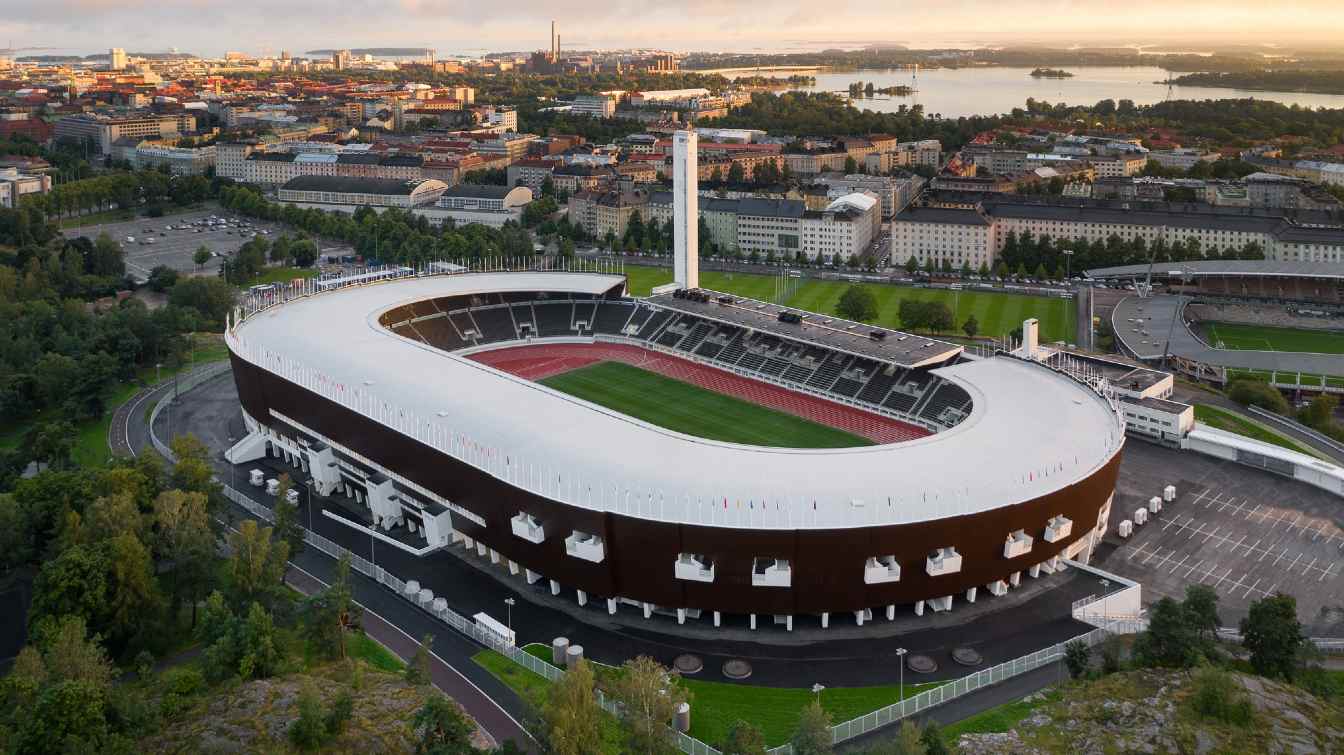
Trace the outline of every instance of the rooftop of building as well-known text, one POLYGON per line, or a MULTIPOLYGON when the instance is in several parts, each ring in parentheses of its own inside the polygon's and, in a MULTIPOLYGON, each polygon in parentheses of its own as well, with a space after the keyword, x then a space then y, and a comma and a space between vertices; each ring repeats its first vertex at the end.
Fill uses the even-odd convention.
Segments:
MULTIPOLYGON (((280 190, 297 191, 382 195, 395 196, 409 196, 422 185, 430 181, 412 181, 393 179, 335 176, 300 176, 287 181, 280 190)), ((431 181, 437 185, 443 182, 431 181)))
POLYGON ((957 225, 976 225, 989 226, 989 221, 982 213, 972 209, 968 209, 933 207, 916 207, 912 206, 905 209, 896 215, 893 222, 950 224, 957 225))

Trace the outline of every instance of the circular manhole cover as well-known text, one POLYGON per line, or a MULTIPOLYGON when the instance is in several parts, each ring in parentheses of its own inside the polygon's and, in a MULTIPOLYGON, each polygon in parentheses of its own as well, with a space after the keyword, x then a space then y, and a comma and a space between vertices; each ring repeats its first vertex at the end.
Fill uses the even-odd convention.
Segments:
POLYGON ((973 648, 965 647, 959 647, 952 650, 951 655, 954 661, 959 664, 965 666, 979 666, 983 661, 982 655, 973 648))
POLYGON ((935 672, 938 668, 937 664, 933 659, 926 655, 918 654, 908 655, 906 662, 907 668, 913 672, 926 674, 935 672))
POLYGON ((750 663, 741 659, 730 659, 724 663, 722 670, 724 677, 735 680, 741 680, 750 677, 752 670, 750 663))
POLYGON ((700 657, 690 654, 684 654, 679 656, 674 660, 673 667, 676 671, 684 675, 699 673, 703 668, 703 662, 700 657))

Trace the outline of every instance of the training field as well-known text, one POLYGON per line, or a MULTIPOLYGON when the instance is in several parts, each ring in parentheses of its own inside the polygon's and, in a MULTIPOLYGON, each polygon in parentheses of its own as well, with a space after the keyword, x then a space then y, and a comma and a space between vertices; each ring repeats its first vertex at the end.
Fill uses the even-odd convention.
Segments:
POLYGON ((1203 322, 1202 326, 1206 339, 1210 345, 1224 349, 1344 354, 1344 333, 1325 331, 1215 322, 1203 322))
MULTIPOLYGON (((1025 319, 1034 317, 1040 320, 1041 340, 1073 342, 1075 338, 1075 303, 1070 299, 1011 294, 920 288, 874 283, 867 285, 875 294, 879 312, 876 324, 900 330, 899 306, 902 299, 935 300, 944 302, 954 310, 957 329, 953 335, 962 335, 960 327, 973 314, 979 323, 979 335, 997 337, 1020 327, 1025 319)), ((775 294, 775 277, 768 275, 701 271, 699 280, 704 288, 770 302, 775 294)), ((782 303, 807 311, 833 315, 840 296, 850 284, 844 281, 803 279, 794 295, 782 303)), ((672 282, 671 269, 628 265, 626 269, 630 293, 635 296, 647 296, 653 286, 672 282)))
POLYGON ((703 438, 752 445, 797 448, 835 448, 873 445, 871 441, 850 433, 663 376, 622 363, 605 361, 558 374, 538 381, 549 387, 667 429, 703 438))

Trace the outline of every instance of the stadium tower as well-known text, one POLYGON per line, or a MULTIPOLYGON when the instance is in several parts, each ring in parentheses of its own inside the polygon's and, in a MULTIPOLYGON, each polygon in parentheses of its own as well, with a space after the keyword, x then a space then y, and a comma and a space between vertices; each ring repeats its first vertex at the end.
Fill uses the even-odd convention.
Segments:
POLYGON ((697 163, 698 137, 694 130, 676 131, 674 138, 673 192, 674 196, 674 283, 681 288, 698 288, 698 167, 697 163))

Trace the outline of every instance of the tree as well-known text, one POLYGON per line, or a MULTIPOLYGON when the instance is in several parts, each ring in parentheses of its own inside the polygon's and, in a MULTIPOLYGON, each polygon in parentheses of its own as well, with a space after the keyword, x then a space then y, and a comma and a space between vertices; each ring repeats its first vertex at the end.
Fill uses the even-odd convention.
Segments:
POLYGON ((739 719, 731 725, 724 741, 721 745, 722 755, 765 755, 767 751, 762 733, 749 722, 739 719))
POLYGON ((856 284, 850 284, 842 294, 837 303, 836 310, 838 315, 857 322, 869 322, 877 317, 878 309, 875 295, 868 287, 856 284))
POLYGON ((1305 640, 1300 623, 1297 618, 1295 597, 1280 593, 1253 602, 1247 615, 1240 623, 1240 631, 1243 637, 1243 644, 1250 652, 1250 661, 1253 668, 1262 675, 1292 680, 1296 670, 1296 661, 1300 649, 1305 640))
POLYGON ((1277 389, 1263 382, 1248 378, 1232 380, 1227 387, 1228 397, 1235 401, 1244 405, 1257 406, 1282 415, 1290 414, 1291 406, 1277 389))
POLYGON ((474 755, 475 751, 471 741, 472 727, 455 702, 436 693, 428 698, 412 719, 411 725, 416 741, 415 754, 420 755, 474 755))
POLYGON ((288 545, 288 557, 292 558, 301 553, 304 547, 304 529, 299 521, 297 504, 289 501, 289 493, 293 488, 292 480, 287 473, 282 473, 277 480, 278 486, 273 505, 275 518, 274 527, 274 537, 288 545))
POLYGON ((280 589, 288 555, 287 544, 272 537, 272 528, 259 526, 255 520, 246 519, 239 523, 238 531, 230 537, 230 590, 237 605, 245 605, 253 601, 269 602, 280 589))
POLYGON ((823 709, 818 701, 814 699, 804 707, 800 713, 798 725, 791 741, 795 755, 827 755, 833 752, 831 729, 832 723, 830 715, 823 709))
POLYGON ((184 599, 192 606, 192 628, 196 625, 198 601, 210 587, 214 575, 213 562, 215 555, 216 536, 211 526, 207 496, 202 493, 171 490, 162 493, 154 500, 153 517, 156 533, 156 550, 160 557, 160 562, 170 564, 169 580, 173 616, 184 599))
POLYGON ((203 244, 196 249, 192 256, 193 261, 198 267, 198 269, 202 269, 205 264, 209 262, 213 255, 208 246, 203 244))
POLYGON ((733 161, 729 168, 727 175, 727 180, 730 185, 738 186, 746 183, 745 174, 745 170, 742 164, 737 161, 733 161))
POLYGON ((550 752, 560 755, 588 755, 606 750, 602 730, 602 710, 598 704, 594 691, 595 677, 591 665, 581 658, 578 663, 557 680, 541 712, 546 732, 546 742, 550 752))
POLYGON ((108 689, 112 683, 113 668, 96 636, 89 636, 85 622, 78 616, 65 616, 60 619, 54 633, 44 639, 43 665, 44 675, 50 679, 87 682, 99 689, 108 689))
POLYGON ((919 270, 919 263, 913 254, 906 259, 904 267, 907 274, 912 276, 919 270))
POLYGON ((240 652, 238 673, 243 679, 264 678, 272 675, 280 662, 280 654, 276 639, 276 633, 272 617, 259 603, 253 602, 249 608, 246 619, 240 627, 238 648, 240 652))
POLYGON ((668 670, 646 655, 625 662, 612 690, 614 698, 622 704, 621 717, 625 727, 631 751, 652 754, 672 752, 675 748, 669 723, 680 705, 687 700, 686 691, 676 683, 668 670))
POLYGON ((175 307, 195 310, 214 330, 222 330, 225 316, 233 305, 237 291, 225 281, 214 277, 194 277, 177 282, 169 291, 169 303, 175 307))
POLYGON ((963 324, 962 329, 968 338, 973 338, 979 333, 979 324, 974 314, 971 314, 963 324))
POLYGON ((405 669, 405 678, 407 683, 418 686, 428 685, 431 681, 431 654, 434 638, 432 634, 426 633, 417 647, 410 662, 405 669))
POLYGON ((926 324, 930 331, 944 332, 953 330, 955 326, 954 316, 949 306, 943 302, 935 301, 926 302, 927 314, 927 320, 926 324))
POLYGON ((359 606, 355 603, 349 577, 350 569, 350 556, 345 552, 338 561, 336 577, 328 587, 307 599, 300 612, 308 640, 321 655, 330 658, 346 658, 345 637, 349 632, 362 630, 362 614, 359 606))
POLYGON ((846 157, 844 163, 844 171, 846 175, 856 173, 858 169, 857 163, 854 157, 851 155, 846 157))
POLYGON ((1199 640, 1206 650, 1210 650, 1217 638, 1217 630, 1222 626, 1217 611, 1218 595, 1210 586, 1201 584, 1187 586, 1183 602, 1189 621, 1199 640))
POLYGON ((1071 677, 1076 679, 1081 677, 1087 672, 1091 657, 1091 648, 1082 639, 1076 639, 1066 643, 1064 648, 1065 652, 1064 660, 1071 677))
POLYGON ((30 633, 37 634, 44 620, 55 622, 66 616, 77 617, 95 629, 104 627, 109 588, 106 559, 102 549, 83 545, 73 545, 43 565, 34 582, 29 625, 30 633))
POLYGON ((297 700, 298 718, 291 723, 287 733, 289 740, 301 750, 309 751, 318 749, 326 739, 321 699, 314 684, 309 680, 302 686, 297 700))
POLYGON ((1198 658, 1198 645, 1197 636, 1185 608, 1179 603, 1169 597, 1163 597, 1150 608, 1148 629, 1140 634, 1135 644, 1134 657, 1144 665, 1183 668, 1193 665, 1198 658))
POLYGON ((147 284, 151 290, 160 293, 164 292, 172 288, 178 281, 178 272, 174 269, 166 265, 158 265, 151 270, 147 280, 147 284))

